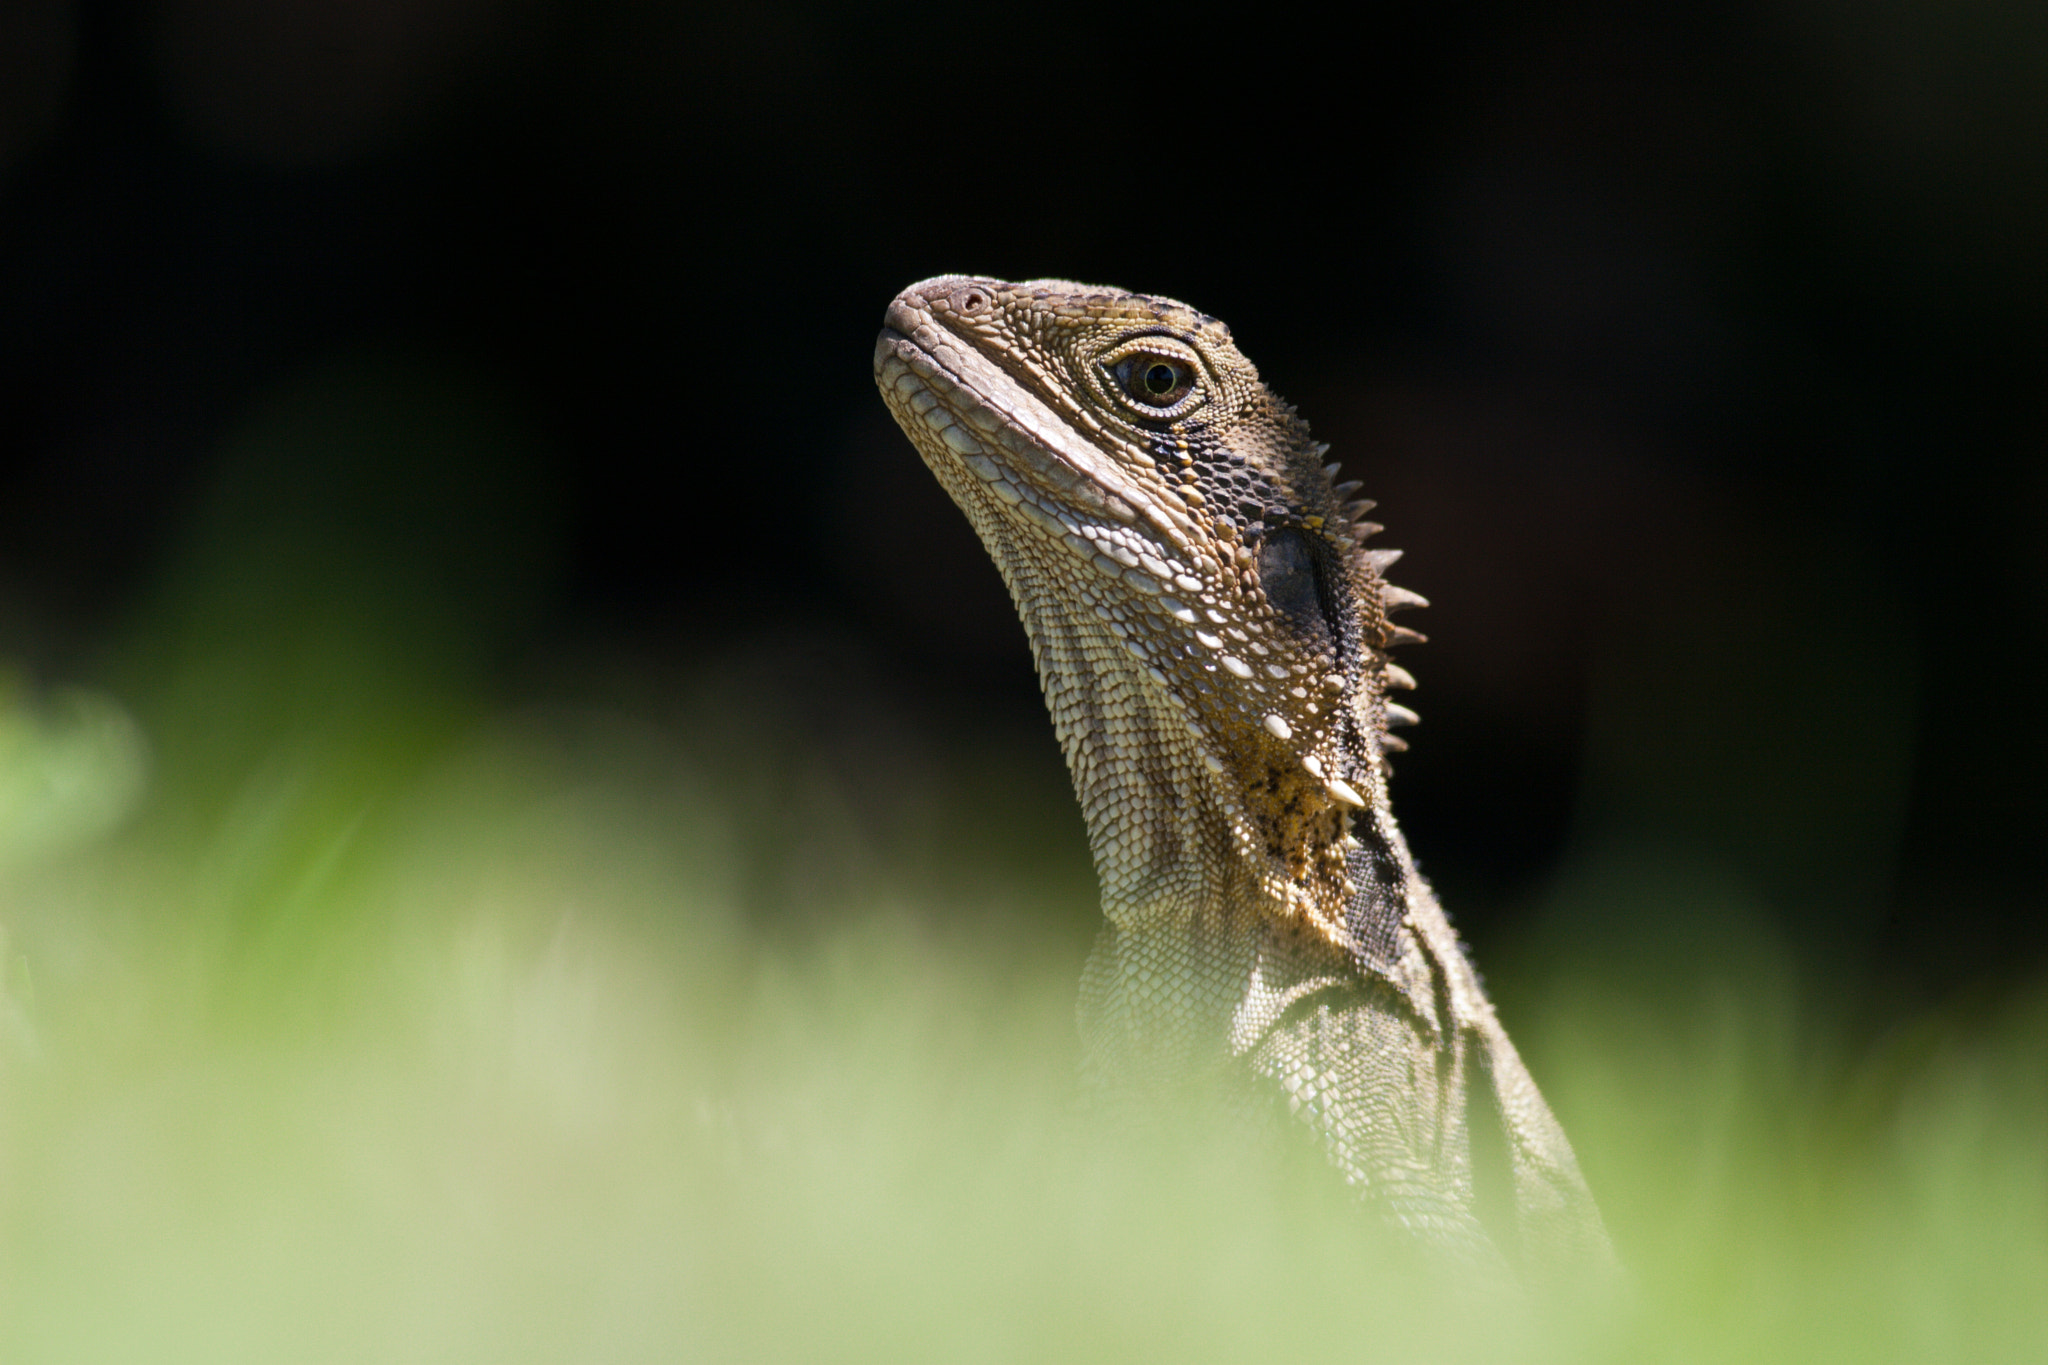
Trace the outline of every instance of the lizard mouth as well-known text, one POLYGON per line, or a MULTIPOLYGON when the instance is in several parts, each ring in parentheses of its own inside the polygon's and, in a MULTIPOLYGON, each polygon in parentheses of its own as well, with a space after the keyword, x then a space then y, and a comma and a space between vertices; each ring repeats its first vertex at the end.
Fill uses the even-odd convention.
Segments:
POLYGON ((996 363, 933 317, 914 287, 891 304, 874 351, 875 376, 882 393, 906 429, 925 438, 920 443, 983 480, 995 495, 1016 506, 1134 525, 1144 521, 1174 544, 1184 545, 1189 527, 1177 510, 1163 508, 1128 483, 1110 459, 1082 437, 1064 417, 996 363))

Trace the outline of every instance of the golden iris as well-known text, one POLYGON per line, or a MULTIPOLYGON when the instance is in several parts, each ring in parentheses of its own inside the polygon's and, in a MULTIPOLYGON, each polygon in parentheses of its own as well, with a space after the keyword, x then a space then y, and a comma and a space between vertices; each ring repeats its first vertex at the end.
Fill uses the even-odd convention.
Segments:
POLYGON ((1130 358, 1120 367, 1125 390, 1137 401, 1153 407, 1170 407, 1180 401, 1193 387, 1193 375, 1185 363, 1170 358, 1153 355, 1138 355, 1130 358))

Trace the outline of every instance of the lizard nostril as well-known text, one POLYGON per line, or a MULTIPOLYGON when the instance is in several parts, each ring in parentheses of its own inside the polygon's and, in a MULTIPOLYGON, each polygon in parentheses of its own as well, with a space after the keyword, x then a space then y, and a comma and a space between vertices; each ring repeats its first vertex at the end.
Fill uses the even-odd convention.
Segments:
POLYGON ((955 291, 950 300, 952 306, 955 311, 964 315, 972 316, 980 314, 989 307, 989 298, 987 292, 978 286, 966 286, 955 291))
POLYGON ((885 313, 885 326, 905 336, 912 335, 930 320, 929 313, 925 311, 923 301, 906 294, 891 302, 885 313))

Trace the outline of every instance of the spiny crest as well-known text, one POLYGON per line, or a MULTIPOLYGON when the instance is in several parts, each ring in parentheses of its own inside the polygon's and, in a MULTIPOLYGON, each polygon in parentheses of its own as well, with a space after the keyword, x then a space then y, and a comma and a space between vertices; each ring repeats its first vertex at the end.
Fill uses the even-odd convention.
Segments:
MULTIPOLYGON (((1376 500, 1355 497, 1364 484, 1359 480, 1340 480, 1341 464, 1333 461, 1321 467, 1332 496, 1340 503, 1353 546, 1351 561, 1377 589, 1382 614, 1429 606, 1428 600, 1420 594, 1387 580, 1385 571, 1402 558, 1404 550, 1371 546, 1366 543, 1386 528, 1367 517, 1376 507, 1376 500)), ((1427 642, 1425 634, 1388 622, 1384 648, 1427 642)), ((1412 674, 1388 661, 1384 666, 1384 674, 1390 687, 1413 689, 1416 684, 1412 674)), ((1389 707, 1389 724, 1413 724, 1415 715, 1405 707, 1389 707), (1396 712, 1407 719, 1394 720, 1396 712)), ((1328 453, 1329 445, 1315 442, 1311 449, 1317 460, 1328 453)), ((1406 744, 1395 740, 1389 747, 1406 749, 1406 744)))

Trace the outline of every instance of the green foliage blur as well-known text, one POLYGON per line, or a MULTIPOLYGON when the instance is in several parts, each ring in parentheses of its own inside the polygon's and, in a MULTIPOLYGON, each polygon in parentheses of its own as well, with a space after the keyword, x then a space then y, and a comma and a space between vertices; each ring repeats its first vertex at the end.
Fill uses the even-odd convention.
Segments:
POLYGON ((1311 1170, 1272 1166, 1199 1122, 1116 1147, 1074 1117, 1072 997, 1095 912, 1085 846, 1049 737, 951 728, 834 635, 746 641, 673 662, 569 657, 505 682, 509 623, 549 587, 549 495, 506 404, 469 379, 401 362, 336 365, 280 395, 235 438, 173 564, 90 685, 59 689, 0 673, 0 1356, 10 1361, 837 1360, 2021 1361, 2048 1351, 2048 1000, 1912 1018, 1870 1042, 1843 1023, 1850 985, 1807 980, 1747 892, 1642 839, 1590 840, 1511 943, 1475 945, 1519 1041, 1577 1144, 1630 1275, 1621 1292, 1581 1302, 1511 1302, 1410 1271, 1311 1170))

